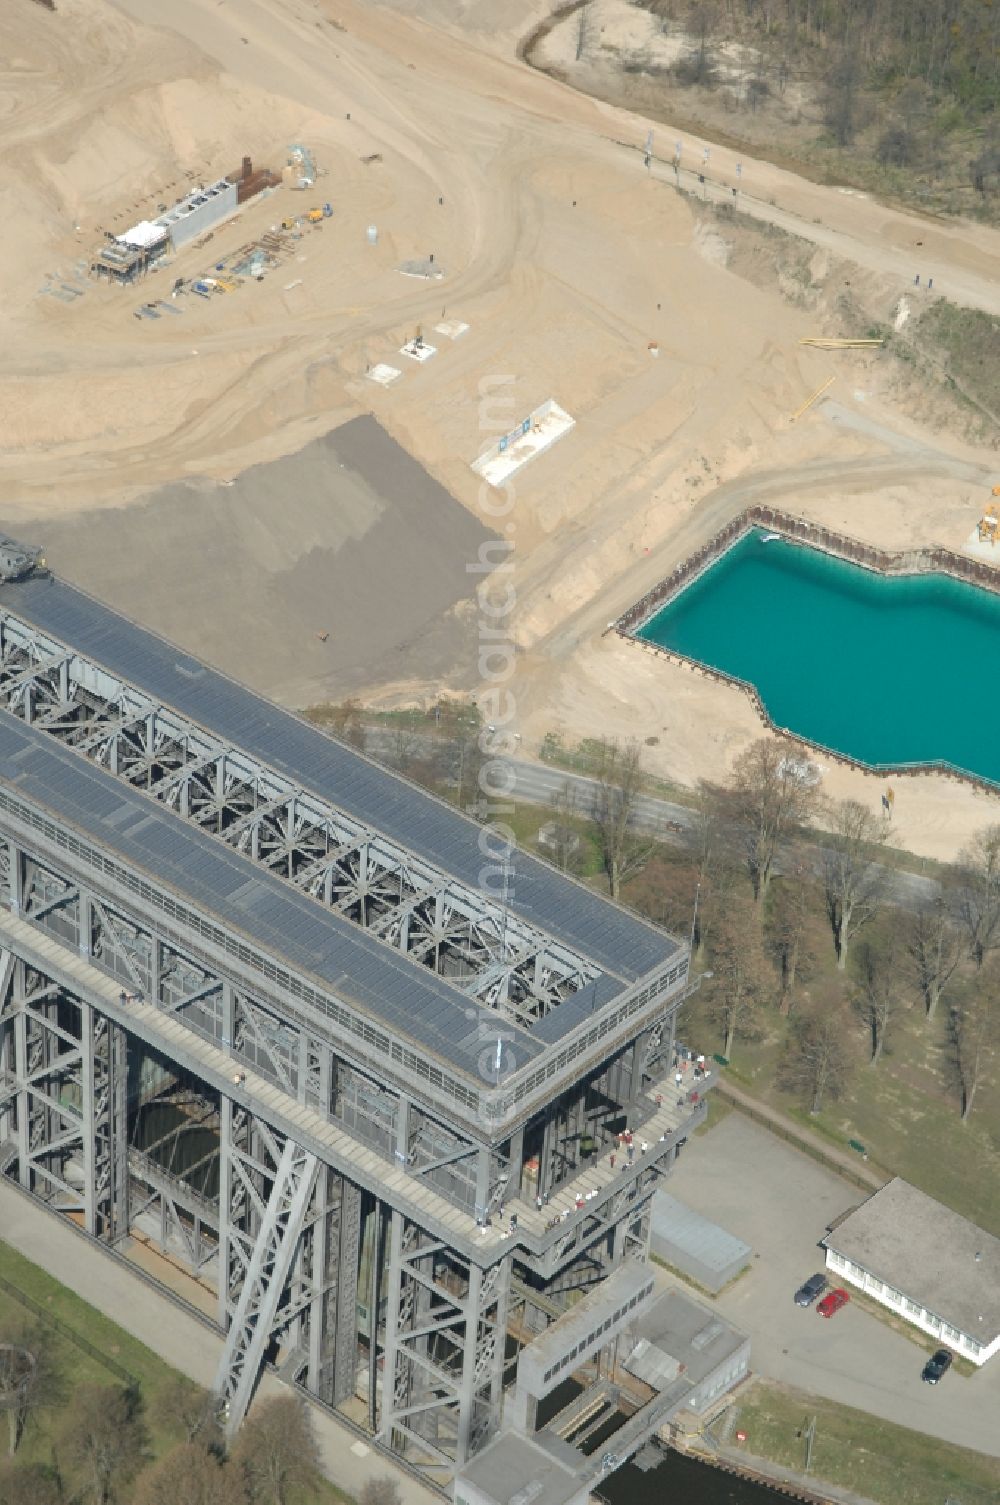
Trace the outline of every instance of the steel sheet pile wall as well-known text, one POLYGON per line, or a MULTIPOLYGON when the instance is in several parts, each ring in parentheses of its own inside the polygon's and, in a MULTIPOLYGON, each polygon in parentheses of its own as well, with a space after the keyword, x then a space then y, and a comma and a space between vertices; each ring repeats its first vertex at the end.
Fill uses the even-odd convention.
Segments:
POLYGON ((997 785, 948 762, 871 765, 777 725, 772 719, 755 685, 723 670, 637 636, 645 625, 755 527, 765 528, 837 558, 888 577, 940 574, 1000 595, 1000 569, 942 548, 890 552, 769 506, 755 506, 743 511, 625 612, 609 629, 631 644, 702 675, 736 687, 746 694, 767 729, 804 749, 816 751, 853 769, 897 777, 939 775, 957 779, 994 794, 997 785))

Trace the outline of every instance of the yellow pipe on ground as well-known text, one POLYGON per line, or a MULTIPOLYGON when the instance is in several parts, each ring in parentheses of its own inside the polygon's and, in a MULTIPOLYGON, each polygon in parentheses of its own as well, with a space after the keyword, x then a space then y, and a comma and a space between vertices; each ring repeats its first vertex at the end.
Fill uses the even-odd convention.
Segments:
POLYGON ((790 421, 794 422, 809 408, 813 405, 824 392, 833 384, 835 377, 831 375, 802 405, 792 416, 790 421))

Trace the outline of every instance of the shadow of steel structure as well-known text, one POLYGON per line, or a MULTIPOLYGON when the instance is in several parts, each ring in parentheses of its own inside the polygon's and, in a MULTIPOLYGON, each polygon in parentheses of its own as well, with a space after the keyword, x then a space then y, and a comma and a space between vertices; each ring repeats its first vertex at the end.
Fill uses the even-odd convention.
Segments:
POLYGON ((689 991, 689 948, 522 852, 494 863, 479 824, 59 581, 32 579, 4 586, 0 602, 0 1171, 114 1248, 139 1235, 168 1251, 217 1292, 217 1321, 228 1337, 218 1387, 231 1430, 239 1426, 265 1358, 322 1401, 365 1416, 372 1436, 444 1486, 499 1431, 516 1372, 510 1341, 529 1342, 627 1260, 647 1257, 651 1196, 706 1106, 677 1096, 672 1073, 675 1013, 689 991), (128 1139, 140 1081, 178 1082, 218 1139, 217 1183, 162 1166, 128 1139), (614 1158, 626 1124, 644 1151, 614 1158))

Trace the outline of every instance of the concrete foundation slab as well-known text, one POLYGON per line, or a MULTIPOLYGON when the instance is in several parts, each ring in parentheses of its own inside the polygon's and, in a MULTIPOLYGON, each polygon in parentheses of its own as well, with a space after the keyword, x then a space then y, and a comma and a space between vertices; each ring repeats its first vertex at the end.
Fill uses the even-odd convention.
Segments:
POLYGON ((384 387, 388 386, 400 378, 402 374, 401 370, 384 363, 378 363, 370 368, 366 374, 368 379, 384 387))
POLYGON ((507 436, 472 464, 472 469, 491 485, 500 487, 527 464, 562 438, 575 426, 575 419, 550 399, 533 411, 520 429, 507 436))
POLYGON ((400 353, 419 363, 423 363, 432 358, 437 352, 437 348, 420 340, 413 339, 400 349, 400 353))

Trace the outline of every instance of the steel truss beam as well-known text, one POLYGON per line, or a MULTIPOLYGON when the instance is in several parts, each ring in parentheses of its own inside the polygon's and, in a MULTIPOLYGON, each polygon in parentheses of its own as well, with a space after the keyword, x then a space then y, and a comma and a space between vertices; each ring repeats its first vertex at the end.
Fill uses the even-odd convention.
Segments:
MULTIPOLYGON (((155 920, 139 917, 57 871, 11 840, 0 841, 0 902, 6 899, 17 912, 77 954, 87 955, 120 982, 124 993, 136 993, 265 1076, 293 1098, 331 1116, 361 1144, 378 1152, 393 1169, 404 1163, 410 1175, 427 1181, 451 1204, 473 1215, 482 1192, 480 1166, 482 1143, 452 1127, 428 1109, 408 1102, 374 1073, 334 1055, 332 1045, 300 1021, 290 1022, 271 1001, 266 1004, 163 935, 155 920), (397 1125, 405 1113, 408 1129, 406 1150, 397 1147, 397 1125)), ((490 1150, 486 1201, 496 1200, 506 1182, 508 1167, 503 1153, 490 1150)))
POLYGON ((128 1225, 127 1114, 127 1056, 124 1032, 93 1008, 65 993, 7 950, 0 951, 0 1056, 4 1086, 0 1111, 0 1145, 4 1146, 5 1171, 15 1171, 21 1185, 64 1211, 79 1213, 89 1234, 112 1243, 124 1236, 128 1225))
POLYGON ((0 704, 147 793, 423 964, 452 979, 480 1001, 527 1027, 601 975, 594 964, 486 897, 341 810, 300 789, 274 769, 218 741, 200 727, 8 613, 0 614, 0 704))
POLYGON ((431 1472, 451 1474, 498 1429, 501 1417, 504 1354, 511 1261, 509 1257, 484 1269, 462 1259, 395 1211, 391 1218, 389 1273, 379 1433, 393 1447, 401 1446, 431 1472))
POLYGON ((279 1305, 303 1229, 304 1220, 318 1171, 317 1158, 288 1139, 284 1143, 266 1204, 262 1206, 260 1222, 217 1373, 215 1388, 223 1404, 227 1434, 232 1435, 240 1426, 250 1402, 273 1331, 279 1305))
MULTIPOLYGON (((220 1198, 211 1200, 128 1144, 126 1033, 101 1012, 7 950, 0 953, 0 1167, 49 1205, 78 1215, 89 1233, 110 1243, 119 1240, 137 1220, 161 1247, 184 1258, 196 1276, 216 1262, 221 1323, 234 1328, 227 1351, 229 1366, 222 1388, 236 1427, 253 1387, 262 1354, 272 1340, 303 1354, 306 1383, 315 1393, 336 1402, 353 1393, 357 1369, 357 1279, 361 1193, 328 1166, 319 1173, 317 1156, 225 1096, 219 1106, 220 1198)), ((112 919, 106 912, 94 919, 97 934, 111 935, 112 919)))
MULTIPOLYGON (((525 1134, 500 1146, 475 1142, 360 1067, 337 1059, 304 1019, 284 1019, 206 962, 147 916, 110 884, 93 893, 86 876, 72 882, 7 836, 0 840, 0 900, 31 924, 9 921, 3 934, 37 965, 0 953, 0 1166, 54 1206, 81 1213, 91 1233, 115 1240, 137 1219, 202 1277, 217 1277, 219 1323, 230 1330, 222 1386, 234 1426, 253 1388, 263 1352, 277 1344, 283 1368, 325 1401, 338 1404, 354 1396, 367 1339, 370 1414, 381 1438, 439 1480, 454 1473, 500 1427, 512 1253, 462 1240, 461 1223, 427 1211, 431 1186, 468 1211, 468 1190, 489 1207, 509 1184, 512 1201, 519 1193, 525 1134), (106 1007, 131 1031, 129 1010, 115 1011, 118 988, 143 994, 165 1019, 164 1033, 145 1033, 139 1008, 131 1013, 137 1032, 198 1075, 177 1020, 216 1047, 204 1069, 219 1102, 219 1193, 212 1201, 126 1146, 126 1035, 99 1011, 106 1007), (383 1187, 338 1147, 336 1170, 315 1136, 307 1139, 322 1164, 295 1142, 295 1104, 327 1114, 367 1147, 375 1144, 395 1173, 383 1187), (232 1093, 225 1056, 261 1074, 268 1091, 232 1093), (42 971, 47 959, 67 985, 58 988, 42 971), (109 986, 80 956, 118 980, 109 986), (343 1169, 364 1178, 368 1192, 344 1177, 343 1169), (359 1297, 370 1322, 359 1335, 359 1297), (54 960, 71 952, 75 973, 54 960), (281 1131, 259 1115, 272 1112, 281 1131)), ((548 1304, 558 1306, 632 1252, 644 1258, 648 1239, 648 1208, 659 1172, 653 1158, 635 1176, 604 1190, 601 1202, 537 1257, 520 1253, 548 1304)), ((636 1104, 651 1066, 671 1045, 672 1014, 660 1034, 650 1028, 608 1066, 578 1085, 579 1104, 551 1101, 533 1123, 566 1134, 596 1133, 618 1103, 636 1104)))

